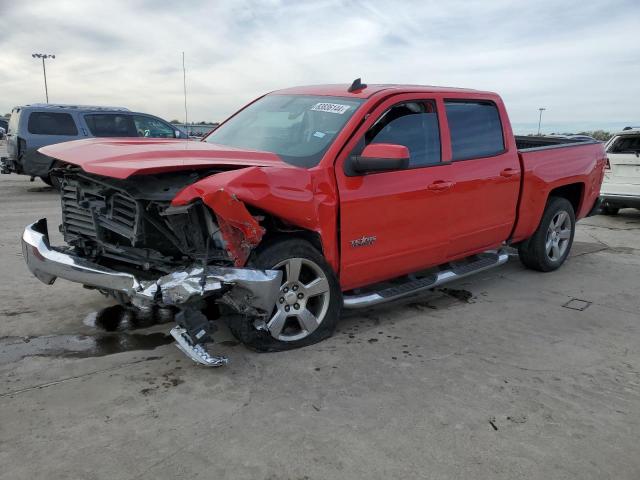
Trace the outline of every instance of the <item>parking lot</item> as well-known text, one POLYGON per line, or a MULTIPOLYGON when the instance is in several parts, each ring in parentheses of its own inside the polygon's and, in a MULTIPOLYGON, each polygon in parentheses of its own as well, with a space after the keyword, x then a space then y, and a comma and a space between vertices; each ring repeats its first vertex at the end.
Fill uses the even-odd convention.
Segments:
POLYGON ((0 378, 0 479, 67 478, 155 479, 160 478, 345 479, 357 478, 588 479, 640 479, 638 436, 640 423, 640 298, 638 294, 640 258, 640 211, 623 209, 618 217, 590 217, 579 224, 571 259, 558 272, 543 274, 524 269, 514 256, 508 264, 405 302, 345 316, 335 336, 317 345, 284 353, 256 354, 237 344, 226 330, 219 330, 213 351, 230 356, 231 365, 217 369, 197 368, 166 339, 167 324, 130 332, 107 333, 94 326, 96 312, 112 303, 99 294, 62 281, 47 287, 29 274, 22 259, 19 237, 25 224, 46 215, 54 241, 62 241, 56 229, 60 219, 59 196, 42 182, 15 175, 1 175, 0 180, 0 378))

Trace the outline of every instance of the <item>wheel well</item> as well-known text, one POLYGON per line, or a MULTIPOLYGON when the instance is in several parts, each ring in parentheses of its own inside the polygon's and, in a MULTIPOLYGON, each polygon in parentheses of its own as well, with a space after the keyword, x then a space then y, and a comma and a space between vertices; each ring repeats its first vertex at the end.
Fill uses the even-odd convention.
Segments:
POLYGON ((286 224, 276 217, 269 215, 264 215, 261 224, 265 228, 266 232, 256 250, 260 250, 276 242, 284 239, 297 238, 307 241, 322 254, 324 254, 323 246, 320 235, 316 232, 304 229, 294 226, 286 224))
POLYGON ((554 189, 549 193, 549 197, 559 197, 567 199, 572 205, 577 216, 584 190, 584 183, 575 183, 573 184, 565 185, 554 189))
POLYGON ((298 238, 307 241, 322 254, 323 250, 321 241, 319 235, 315 232, 304 230, 288 230, 286 231, 267 231, 264 236, 258 248, 262 248, 275 242, 284 239, 298 238))

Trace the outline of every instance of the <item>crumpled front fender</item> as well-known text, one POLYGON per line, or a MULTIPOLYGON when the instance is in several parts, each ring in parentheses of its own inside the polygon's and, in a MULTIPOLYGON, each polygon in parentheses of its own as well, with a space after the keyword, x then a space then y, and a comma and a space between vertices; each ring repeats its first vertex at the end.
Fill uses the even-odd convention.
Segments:
POLYGON ((214 174, 186 187, 176 195, 172 202, 173 206, 185 205, 196 200, 202 200, 216 215, 228 250, 237 266, 244 265, 252 248, 258 245, 264 235, 265 231, 247 209, 247 205, 255 207, 266 213, 270 214, 288 224, 317 233, 320 237, 325 257, 334 270, 338 271, 337 220, 337 209, 338 201, 336 193, 335 180, 328 169, 306 169, 292 167, 252 167, 214 174))

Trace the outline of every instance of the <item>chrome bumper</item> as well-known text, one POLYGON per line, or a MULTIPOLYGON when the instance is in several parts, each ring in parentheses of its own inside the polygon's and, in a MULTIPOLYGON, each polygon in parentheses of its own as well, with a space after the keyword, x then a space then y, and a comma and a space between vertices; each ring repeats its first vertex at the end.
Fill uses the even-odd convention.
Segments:
POLYGON ((245 313, 257 314, 262 316, 270 314, 277 298, 282 278, 282 272, 275 270, 259 270, 240 268, 214 267, 208 266, 205 273, 202 266, 195 266, 182 270, 178 270, 153 280, 140 280, 131 274, 112 270, 79 257, 50 247, 46 218, 43 218, 25 228, 22 238, 23 257, 30 271, 41 281, 46 284, 53 284, 57 277, 99 289, 121 293, 129 297, 133 303, 139 306, 152 304, 167 305, 180 305, 216 293, 220 295, 221 301, 245 313))

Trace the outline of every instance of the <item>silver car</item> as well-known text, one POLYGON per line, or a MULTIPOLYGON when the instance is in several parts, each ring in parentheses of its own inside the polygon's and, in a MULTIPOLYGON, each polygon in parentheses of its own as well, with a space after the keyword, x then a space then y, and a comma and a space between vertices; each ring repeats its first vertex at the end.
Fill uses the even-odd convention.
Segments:
POLYGON ((53 159, 39 153, 37 149, 48 145, 93 137, 130 137, 175 138, 188 140, 188 136, 184 131, 157 117, 144 113, 132 112, 126 108, 45 104, 34 104, 13 108, 8 125, 7 140, 8 157, 2 160, 2 172, 22 174, 40 178, 45 182, 51 185, 50 170, 55 167, 53 159))

